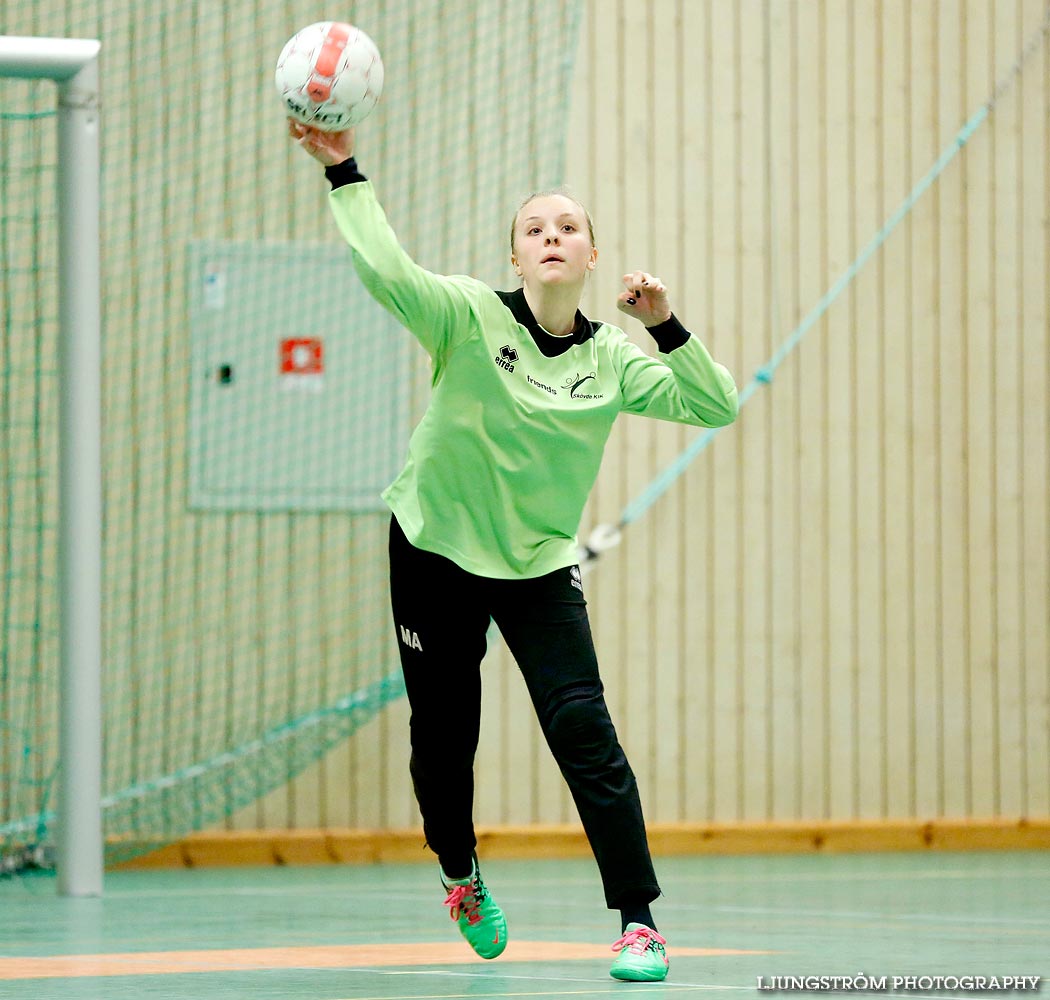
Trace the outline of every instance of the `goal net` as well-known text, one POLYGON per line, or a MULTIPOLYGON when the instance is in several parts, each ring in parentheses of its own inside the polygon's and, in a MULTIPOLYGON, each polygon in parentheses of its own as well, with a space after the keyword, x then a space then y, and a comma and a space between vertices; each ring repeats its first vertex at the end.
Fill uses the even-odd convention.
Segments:
MULTIPOLYGON (((408 431, 425 403, 428 380, 419 352, 363 294, 325 205, 328 186, 318 166, 288 141, 272 78, 275 58, 292 32, 318 18, 304 3, 204 4, 69 1, 52 19, 13 0, 0 0, 4 30, 13 35, 93 37, 102 40, 101 93, 103 820, 110 863, 224 821, 293 780, 402 694, 385 585, 387 516, 377 495, 401 460, 408 431)), ((374 115, 359 130, 359 156, 407 250, 425 267, 509 286, 508 221, 522 195, 560 182, 579 8, 573 0, 508 5, 497 0, 391 0, 351 4, 344 14, 376 39, 386 67, 386 90, 374 115)), ((0 862, 10 871, 50 863, 56 804, 58 745, 57 219, 54 85, 0 78, 0 463, 0 862)), ((320 826, 324 809, 296 820, 320 826)))

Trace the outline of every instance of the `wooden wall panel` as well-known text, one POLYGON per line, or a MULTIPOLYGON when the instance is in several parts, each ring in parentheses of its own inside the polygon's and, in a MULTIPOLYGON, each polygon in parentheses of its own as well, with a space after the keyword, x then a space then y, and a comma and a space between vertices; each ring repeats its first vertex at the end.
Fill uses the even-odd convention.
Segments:
MULTIPOLYGON (((927 196, 914 210, 915 223, 907 231, 908 272, 911 277, 906 320, 911 333, 907 353, 900 360, 909 373, 907 402, 911 412, 910 472, 913 492, 909 535, 911 604, 909 610, 910 652, 910 725, 914 752, 909 764, 916 815, 937 815, 941 782, 939 763, 940 717, 938 709, 937 562, 937 467, 928 458, 936 452, 936 393, 932 390, 938 378, 936 358, 937 268, 937 200, 927 196)), ((943 144, 938 133, 936 61, 937 11, 934 5, 908 5, 908 76, 911 95, 905 151, 905 174, 910 180, 936 159, 943 144)))
MULTIPOLYGON (((1047 127, 1050 89, 1050 60, 1045 46, 1039 46, 1022 81, 1021 146, 1019 154, 1021 173, 1021 321, 1021 423, 1021 540, 1023 555, 1021 612, 1024 722, 1023 737, 1024 813, 1031 815, 1050 814, 1050 651, 1050 493, 1050 451, 1045 436, 1050 417, 1046 387, 1050 382, 1050 284, 1044 279, 1050 267, 1050 254, 1045 232, 1029 220, 1050 217, 1050 189, 1047 184, 1046 158, 1050 149, 1050 131, 1047 127)), ((1033 30, 1040 14, 1038 7, 1025 7, 1025 31, 1033 30)))
MULTIPOLYGON (((1023 558, 1019 543, 1021 520, 1019 480, 1020 466, 1021 344, 1019 278, 1022 272, 1018 248, 1018 221, 1020 182, 1020 87, 1015 87, 999 103, 991 126, 993 229, 990 245, 993 249, 993 312, 991 330, 991 387, 996 403, 992 421, 994 506, 992 526, 992 610, 994 626, 993 665, 993 751, 995 758, 994 813, 1019 815, 1023 807, 1021 743, 1023 735, 1020 630, 1019 614, 1021 607, 1020 570, 1023 558)), ((1005 73, 1025 44, 1018 6, 1001 11, 994 30, 993 63, 997 77, 1005 73)))
MULTIPOLYGON (((682 734, 676 778, 682 789, 682 817, 710 814, 713 808, 715 757, 712 752, 714 728, 714 674, 710 667, 712 655, 714 590, 689 588, 686 583, 698 570, 710 580, 712 561, 710 505, 711 492, 710 455, 710 451, 699 456, 692 471, 681 480, 683 515, 678 525, 682 595, 680 640, 684 667, 677 697, 679 720, 682 734)), ((715 153, 712 145, 713 116, 702 112, 710 106, 712 90, 712 26, 710 5, 681 2, 681 30, 675 52, 683 62, 683 88, 677 144, 683 172, 681 200, 696 207, 692 213, 680 215, 680 265, 678 269, 682 316, 693 316, 697 328, 712 334, 713 266, 711 255, 704 252, 704 241, 711 232, 713 205, 711 178, 715 153)), ((605 523, 615 523, 620 513, 614 510, 602 513, 605 523)), ((606 486, 604 468, 596 495, 604 497, 606 486)), ((606 568, 599 566, 591 576, 599 585, 606 568)), ((610 567, 612 572, 628 571, 620 562, 610 567)), ((696 431, 685 434, 691 442, 696 431)), ((621 554, 615 550, 610 555, 619 559, 621 554)))
MULTIPOLYGON (((942 648, 940 664, 942 737, 942 810, 946 816, 966 815, 969 810, 968 727, 966 716, 966 652, 968 648, 964 600, 967 542, 964 532, 964 450, 960 445, 965 440, 964 395, 960 389, 964 368, 962 336, 966 307, 962 277, 966 221, 964 197, 967 158, 962 157, 941 178, 932 194, 938 200, 941 214, 939 232, 940 295, 938 313, 938 377, 932 386, 938 400, 938 446, 934 458, 939 470, 939 553, 941 566, 939 619, 942 648)), ((958 123, 966 120, 969 110, 960 86, 963 76, 961 6, 956 2, 939 8, 938 37, 938 88, 942 141, 947 142, 958 123)))
MULTIPOLYGON (((684 813, 657 810, 663 820, 859 816, 1017 814, 1046 799, 1045 698, 1025 698, 1025 690, 1046 691, 1045 440, 1029 448, 1036 422, 1023 391, 1046 373, 1045 353, 1025 361, 1024 343, 1046 343, 1038 217, 1045 218, 1045 39, 995 112, 747 408, 681 479, 681 659, 700 670, 658 675, 681 711, 678 769, 684 813), (1028 182, 1035 192, 1027 218, 1018 210, 1028 182), (1034 668, 1027 644, 1035 642, 1042 658, 1034 668)), ((750 5, 651 3, 644 18, 618 4, 588 3, 585 46, 629 23, 639 53, 653 44, 644 32, 663 33, 662 56, 687 59, 686 96, 657 88, 657 106, 682 108, 663 133, 659 156, 632 156, 632 191, 658 190, 662 214, 667 158, 681 163, 679 264, 663 268, 684 278, 678 311, 744 382, 863 249, 1016 61, 1045 12, 1038 3, 773 2, 750 5)), ((612 614, 617 635, 637 627, 601 576, 628 573, 635 594, 657 589, 668 557, 640 524, 592 575, 595 619, 612 614)), ((598 484, 588 524, 614 520, 601 506, 639 489, 635 475, 673 434, 625 420, 598 484)), ((615 205, 622 181, 607 157, 620 137, 570 161, 570 182, 585 181, 592 206, 615 205)), ((626 745, 632 755, 662 761, 650 801, 675 801, 667 776, 675 752, 628 717, 626 745)), ((611 85, 583 73, 580 124, 609 111, 611 85)), ((608 676, 632 669, 640 648, 630 635, 602 654, 608 676)), ((598 275, 588 307, 608 316, 612 283, 598 275)), ((644 245, 632 215, 612 247, 644 245)), ((621 73, 630 92, 642 92, 640 57, 621 73)), ((665 531, 672 509, 664 497, 651 514, 665 531)), ((665 65, 652 78, 675 79, 665 65)), ((644 714, 648 702, 620 709, 644 714)))
MULTIPOLYGON (((856 807, 858 746, 856 740, 857 675, 853 668, 857 608, 855 583, 855 492, 851 489, 833 489, 831 484, 854 481, 856 458, 853 446, 856 418, 853 370, 856 346, 849 332, 855 319, 853 297, 834 303, 829 316, 836 321, 830 335, 825 336, 826 366, 828 371, 825 448, 826 474, 823 484, 827 507, 826 548, 830 554, 826 584, 827 727, 824 754, 833 749, 828 767, 825 806, 828 815, 852 814, 856 807)), ((856 152, 852 131, 854 85, 852 4, 847 0, 827 6, 823 57, 827 62, 822 99, 825 111, 826 173, 826 276, 843 274, 857 253, 855 228, 852 216, 853 190, 856 152)))

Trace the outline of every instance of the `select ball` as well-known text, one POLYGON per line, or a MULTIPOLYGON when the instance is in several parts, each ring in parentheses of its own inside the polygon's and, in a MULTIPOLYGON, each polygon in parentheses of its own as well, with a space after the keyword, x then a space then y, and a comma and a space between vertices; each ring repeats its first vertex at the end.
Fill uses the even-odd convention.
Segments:
POLYGON ((275 76, 276 87, 288 114, 298 121, 329 132, 342 131, 362 121, 372 112, 382 93, 384 78, 383 64, 377 46, 365 32, 348 23, 325 21, 312 24, 295 33, 284 46, 277 61, 275 76))

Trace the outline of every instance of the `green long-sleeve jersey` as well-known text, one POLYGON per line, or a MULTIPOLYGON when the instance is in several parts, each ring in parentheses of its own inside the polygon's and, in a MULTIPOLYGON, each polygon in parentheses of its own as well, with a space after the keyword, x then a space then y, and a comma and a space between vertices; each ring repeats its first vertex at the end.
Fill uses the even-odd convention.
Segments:
POLYGON ((522 291, 498 292, 472 277, 435 275, 415 263, 399 244, 369 181, 358 177, 331 190, 330 204, 339 229, 351 247, 354 266, 369 292, 417 338, 432 359, 432 395, 424 416, 411 435, 405 466, 383 495, 409 540, 419 548, 443 555, 473 574, 500 579, 537 577, 577 562, 576 532, 614 420, 621 411, 701 426, 730 424, 738 412, 737 390, 731 375, 674 318, 653 331, 664 360, 649 357, 616 326, 588 321, 579 313, 572 337, 554 338, 536 323, 522 291))

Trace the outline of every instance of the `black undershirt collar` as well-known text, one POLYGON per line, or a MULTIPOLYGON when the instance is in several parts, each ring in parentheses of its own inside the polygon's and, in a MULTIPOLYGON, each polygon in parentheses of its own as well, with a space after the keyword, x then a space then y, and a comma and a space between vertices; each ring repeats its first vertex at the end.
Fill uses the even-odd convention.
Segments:
POLYGON ((517 322, 528 330, 541 353, 547 358, 560 356, 576 345, 582 344, 593 337, 598 325, 588 319, 577 309, 574 330, 569 336, 556 337, 547 331, 537 322, 525 297, 523 288, 512 291, 496 291, 497 295, 512 314, 517 322))

